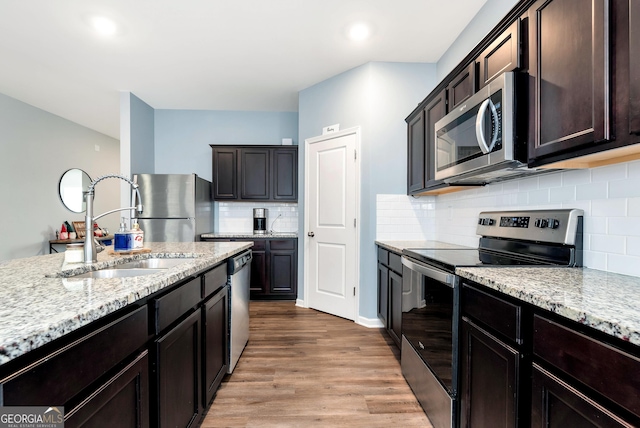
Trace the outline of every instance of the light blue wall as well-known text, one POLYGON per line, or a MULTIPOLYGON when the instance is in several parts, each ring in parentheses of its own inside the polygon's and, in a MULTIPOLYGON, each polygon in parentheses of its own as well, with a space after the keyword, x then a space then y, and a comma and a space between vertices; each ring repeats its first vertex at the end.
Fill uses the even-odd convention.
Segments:
MULTIPOLYGON (((304 140, 320 135, 324 126, 339 123, 341 130, 357 126, 361 127, 361 223, 360 234, 360 317, 375 319, 377 310, 377 291, 375 239, 375 202, 377 193, 406 193, 406 125, 404 119, 436 84, 436 69, 434 64, 410 63, 387 63, 373 62, 358 67, 319 83, 299 93, 300 188, 299 203, 300 231, 304 226, 304 140)), ((304 245, 299 245, 299 298, 303 298, 303 280, 304 245)))
POLYGON ((297 145, 298 125, 298 112, 221 111, 203 110, 168 110, 156 109, 155 114, 155 173, 195 173, 204 179, 211 180, 212 176, 211 165, 211 151, 210 144, 236 144, 274 145, 281 144, 282 138, 292 138, 297 145))
POLYGON ((130 93, 130 113, 131 117, 130 124, 130 139, 131 173, 155 173, 154 156, 154 109, 139 98, 130 93))
POLYGON ((442 55, 437 64, 437 78, 439 82, 450 72, 455 68, 458 64, 495 26, 518 2, 518 0, 488 0, 477 14, 443 55, 442 55))

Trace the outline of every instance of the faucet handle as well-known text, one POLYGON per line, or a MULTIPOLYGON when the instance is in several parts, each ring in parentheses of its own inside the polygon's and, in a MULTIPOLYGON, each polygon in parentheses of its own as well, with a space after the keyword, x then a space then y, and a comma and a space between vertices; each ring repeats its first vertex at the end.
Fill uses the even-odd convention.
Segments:
POLYGON ((95 238, 94 237, 94 242, 97 254, 98 253, 104 251, 106 247, 100 242, 95 238))

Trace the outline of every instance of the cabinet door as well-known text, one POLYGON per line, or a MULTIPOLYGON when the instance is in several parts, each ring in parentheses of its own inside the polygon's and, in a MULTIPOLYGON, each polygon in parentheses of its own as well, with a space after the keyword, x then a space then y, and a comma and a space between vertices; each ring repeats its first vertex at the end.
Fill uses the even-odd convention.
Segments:
POLYGON ((437 155, 436 148, 436 144, 435 123, 444 117, 447 111, 447 107, 446 90, 443 90, 432 99, 427 105, 424 110, 425 124, 425 155, 426 175, 427 187, 429 183, 435 180, 435 160, 437 155))
POLYGON ((213 183, 212 187, 213 191, 213 197, 215 200, 238 199, 237 180, 237 169, 238 165, 237 158, 237 149, 233 148, 215 147, 213 149, 212 171, 213 183))
POLYGON ((136 428, 142 428, 149 427, 149 382, 148 378, 149 368, 148 352, 144 351, 133 361, 127 365, 75 408, 68 410, 65 422, 65 427, 70 428, 78 427, 99 428, 123 427, 136 428))
POLYGON ((269 292, 272 294, 287 294, 289 295, 297 293, 296 275, 297 255, 295 251, 278 251, 270 250, 270 287, 269 292))
POLYGON ((609 57, 605 54, 608 50, 608 0, 539 0, 529 10, 529 160, 565 152, 570 159, 570 150, 609 139, 609 57))
POLYGON ((635 0, 629 0, 629 32, 630 90, 630 109, 629 113, 630 117, 630 132, 636 134, 640 134, 640 42, 640 4, 635 0))
POLYGON ((200 348, 201 334, 200 329, 201 315, 200 311, 195 311, 189 317, 172 329, 165 335, 156 341, 156 359, 155 363, 156 377, 155 417, 158 423, 153 425, 161 428, 168 427, 186 427, 195 426, 201 412, 200 387, 200 348))
POLYGON ((518 18, 513 24, 484 50, 478 59, 479 65, 479 86, 483 87, 487 84, 494 78, 505 72, 514 71, 520 67, 520 21, 518 18))
POLYGON ((390 311, 388 320, 389 324, 388 330, 390 335, 400 348, 401 338, 402 304, 402 276, 399 275, 392 271, 389 271, 389 305, 390 311))
POLYGON ((475 93, 476 89, 476 64, 474 60, 466 69, 461 72, 448 84, 446 89, 448 94, 448 111, 452 111, 454 109, 475 93))
POLYGON ((379 319, 383 322, 384 327, 387 328, 388 326, 388 315, 389 307, 388 303, 389 299, 389 269, 378 262, 378 274, 377 278, 378 288, 378 307, 377 311, 379 319))
POLYGON ((252 148, 245 147, 240 149, 241 164, 240 169, 240 198, 248 200, 268 200, 270 197, 270 149, 252 148))
POLYGON ((251 277, 250 286, 250 290, 251 298, 259 297, 268 293, 268 277, 266 273, 267 271, 267 259, 265 250, 260 250, 252 249, 251 277))
POLYGON ((417 116, 410 120, 408 124, 408 194, 419 192, 425 188, 425 140, 424 117, 424 113, 420 112, 417 116))
POLYGON ((532 384, 531 427, 561 428, 576 427, 630 427, 634 425, 624 421, 601 405, 572 387, 538 365, 533 363, 532 384))
POLYGON ((202 309, 203 317, 203 362, 202 366, 203 370, 203 404, 205 408, 213 398, 221 382, 227 371, 228 363, 228 300, 227 287, 224 287, 206 302, 202 309))
POLYGON ((517 427, 517 401, 516 394, 518 385, 519 353, 493 336, 476 326, 463 316, 461 343, 461 427, 517 427))
POLYGON ((282 149, 278 148, 273 150, 273 199, 281 201, 297 201, 297 159, 298 153, 296 149, 282 149))

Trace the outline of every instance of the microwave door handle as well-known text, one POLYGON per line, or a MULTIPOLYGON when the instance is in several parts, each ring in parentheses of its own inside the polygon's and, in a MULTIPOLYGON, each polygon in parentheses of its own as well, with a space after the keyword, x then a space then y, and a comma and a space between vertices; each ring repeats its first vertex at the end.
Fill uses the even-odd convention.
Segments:
POLYGON ((480 106, 476 120, 476 135, 479 146, 484 155, 490 153, 493 149, 497 140, 498 133, 496 131, 492 137, 491 144, 487 146, 487 142, 484 133, 484 121, 488 106, 492 107, 491 108, 491 113, 494 120, 494 123, 498 124, 498 118, 497 111, 494 104, 492 103, 490 99, 486 99, 480 106))

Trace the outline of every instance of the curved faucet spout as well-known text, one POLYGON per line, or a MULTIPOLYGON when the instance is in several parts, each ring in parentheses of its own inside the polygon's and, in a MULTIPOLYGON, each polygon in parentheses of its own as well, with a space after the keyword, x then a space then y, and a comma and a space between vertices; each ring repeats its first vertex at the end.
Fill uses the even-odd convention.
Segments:
POLYGON ((85 265, 90 265, 97 261, 97 252, 96 245, 93 234, 93 227, 94 221, 108 214, 128 209, 135 210, 139 213, 143 213, 143 208, 140 193, 137 184, 127 177, 116 174, 108 174, 99 177, 91 182, 85 195, 86 206, 85 225, 85 232, 84 255, 85 265), (93 209, 94 189, 96 184, 108 178, 116 178, 126 181, 136 192, 138 199, 138 205, 130 207, 120 208, 108 211, 97 216, 93 216, 93 209))

